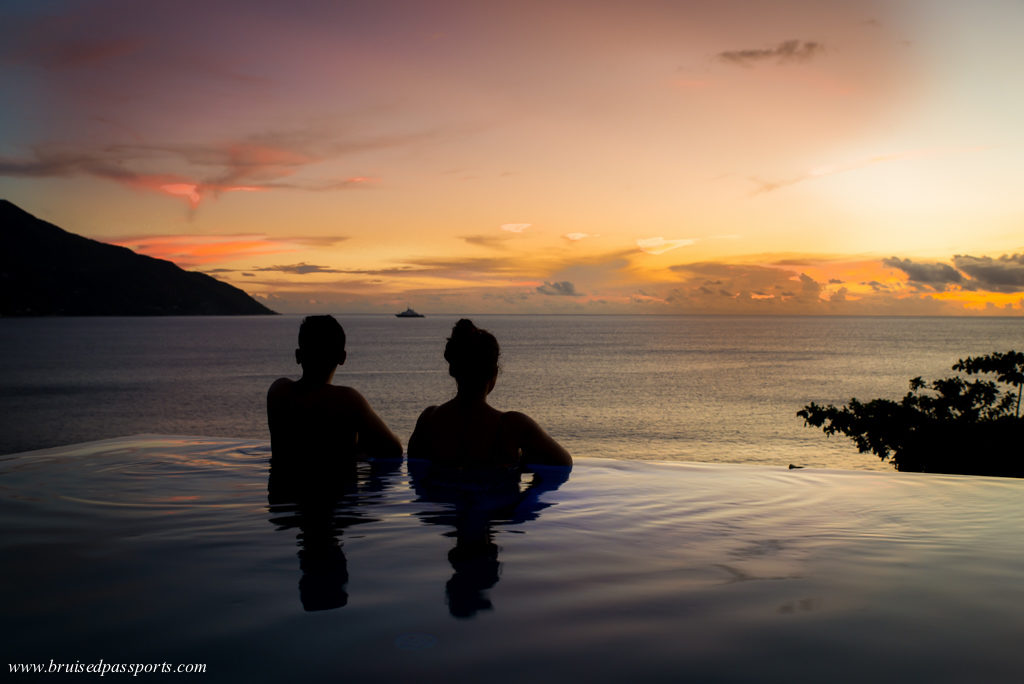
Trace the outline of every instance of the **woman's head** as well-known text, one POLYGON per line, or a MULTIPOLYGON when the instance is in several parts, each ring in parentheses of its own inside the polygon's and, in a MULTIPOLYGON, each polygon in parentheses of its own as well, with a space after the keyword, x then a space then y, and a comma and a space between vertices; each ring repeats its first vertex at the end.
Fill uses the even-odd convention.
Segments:
POLYGON ((449 373, 456 381, 461 389, 474 390, 487 389, 497 375, 500 350, 497 340, 490 332, 477 328, 469 319, 460 319, 454 327, 445 347, 444 357, 449 364, 449 373))

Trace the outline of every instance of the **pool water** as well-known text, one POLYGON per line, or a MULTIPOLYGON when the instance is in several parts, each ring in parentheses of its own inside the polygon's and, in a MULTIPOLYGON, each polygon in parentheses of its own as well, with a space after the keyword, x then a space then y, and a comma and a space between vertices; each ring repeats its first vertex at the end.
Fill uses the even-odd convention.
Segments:
POLYGON ((1024 632, 1024 481, 1014 479, 822 470, 719 464, 667 464, 581 458, 571 472, 555 469, 515 482, 437 482, 402 463, 363 464, 357 483, 335 503, 268 501, 267 443, 214 438, 141 435, 26 453, 0 458, 0 558, 5 652, 8 662, 143 662, 206 663, 205 680, 330 681, 669 681, 734 682, 855 681, 1014 682, 1024 680, 1019 644, 1024 632))

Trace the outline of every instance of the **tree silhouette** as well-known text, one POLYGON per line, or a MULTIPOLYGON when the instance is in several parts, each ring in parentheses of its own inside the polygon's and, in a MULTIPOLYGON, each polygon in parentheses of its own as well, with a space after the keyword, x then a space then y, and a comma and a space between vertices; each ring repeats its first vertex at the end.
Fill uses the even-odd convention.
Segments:
POLYGON ((890 462, 900 471, 938 472, 1011 476, 1024 476, 1024 459, 1020 453, 1024 442, 1024 422, 1020 417, 1021 392, 1024 385, 1024 353, 1010 351, 959 360, 951 369, 970 375, 981 374, 994 375, 996 379, 969 380, 956 376, 926 382, 919 377, 911 379, 909 392, 900 400, 876 399, 864 403, 853 398, 844 406, 809 404, 796 413, 810 426, 821 428, 827 436, 839 433, 850 437, 862 453, 869 451, 890 462))
POLYGON ((969 357, 958 361, 952 368, 953 370, 962 371, 968 374, 981 373, 992 373, 996 374, 998 381, 1016 386, 1017 390, 1015 417, 1020 418, 1021 395, 1024 384, 1024 353, 1011 351, 1005 353, 995 352, 990 355, 979 357, 969 357))

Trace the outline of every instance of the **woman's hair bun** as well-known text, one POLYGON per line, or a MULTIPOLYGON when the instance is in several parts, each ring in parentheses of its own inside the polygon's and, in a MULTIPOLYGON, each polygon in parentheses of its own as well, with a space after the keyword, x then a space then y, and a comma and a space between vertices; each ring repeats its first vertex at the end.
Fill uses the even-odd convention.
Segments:
POLYGON ((452 337, 461 337, 471 335, 480 331, 469 319, 460 319, 453 328, 452 333, 452 337))
POLYGON ((500 349, 496 339, 487 331, 476 327, 469 319, 460 319, 453 328, 445 348, 444 357, 449 363, 449 373, 461 383, 465 381, 484 384, 497 373, 500 349))

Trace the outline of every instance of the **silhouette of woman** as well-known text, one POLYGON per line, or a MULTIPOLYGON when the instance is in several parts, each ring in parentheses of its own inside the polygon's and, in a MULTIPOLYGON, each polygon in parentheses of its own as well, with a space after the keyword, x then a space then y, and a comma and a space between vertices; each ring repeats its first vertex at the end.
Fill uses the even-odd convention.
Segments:
POLYGON ((573 463, 570 454, 528 416, 516 411, 502 412, 488 405, 486 400, 496 383, 500 348, 494 336, 485 330, 479 329, 468 319, 462 319, 454 326, 443 355, 449 364, 449 374, 456 380, 457 392, 454 398, 439 406, 430 406, 421 413, 409 442, 408 458, 428 460, 438 465, 467 470, 501 469, 518 471, 529 465, 551 465, 568 466, 573 463))

